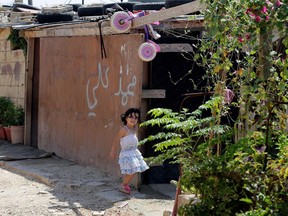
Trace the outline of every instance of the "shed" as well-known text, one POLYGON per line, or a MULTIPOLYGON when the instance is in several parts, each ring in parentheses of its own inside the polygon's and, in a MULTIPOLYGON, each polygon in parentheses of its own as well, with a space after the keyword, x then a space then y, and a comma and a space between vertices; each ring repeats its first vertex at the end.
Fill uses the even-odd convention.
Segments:
MULTIPOLYGON (((120 115, 130 107, 140 107, 144 119, 148 109, 158 105, 160 100, 165 99, 167 90, 172 93, 166 101, 166 105, 171 105, 171 101, 179 100, 179 91, 172 90, 167 83, 167 67, 177 66, 172 71, 183 75, 192 68, 179 60, 179 53, 190 52, 192 48, 191 43, 171 38, 167 32, 171 30, 181 30, 188 29, 198 36, 203 29, 202 18, 190 20, 185 16, 179 16, 196 10, 192 1, 188 8, 182 5, 155 13, 133 20, 132 27, 129 32, 121 34, 115 32, 108 21, 103 21, 90 19, 86 20, 39 25, 34 23, 26 25, 15 25, 11 27, 20 30, 21 34, 28 42, 26 81, 25 88, 25 144, 33 146, 46 151, 52 152, 66 159, 85 165, 97 167, 120 177, 120 172, 117 163, 109 159, 109 154, 114 136, 121 126, 120 115), (162 38, 159 43, 161 51, 152 62, 143 62, 138 55, 138 48, 144 41, 143 25, 161 20, 161 24, 152 27, 167 36, 162 38), (167 59, 173 60, 168 63, 167 59), (165 78, 162 73, 166 73, 165 78)), ((140 138, 146 134, 141 130, 140 138)), ((187 93, 188 88, 180 93, 187 93)), ((144 157, 146 150, 143 146, 144 157)), ((151 150, 147 149, 148 155, 151 150)))

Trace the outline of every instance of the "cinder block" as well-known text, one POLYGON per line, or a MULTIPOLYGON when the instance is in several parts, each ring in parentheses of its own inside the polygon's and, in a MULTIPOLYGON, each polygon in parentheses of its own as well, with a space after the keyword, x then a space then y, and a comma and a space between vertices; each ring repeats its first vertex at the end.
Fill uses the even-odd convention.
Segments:
POLYGON ((24 98, 18 98, 17 101, 17 105, 19 105, 23 107, 24 107, 24 98))
MULTIPOLYGON (((17 89, 17 92, 18 92, 18 87, 19 79, 19 74, 16 79, 16 77, 13 73, 11 76, 11 83, 10 87, 17 89)), ((18 93, 17 93, 17 97, 18 97, 18 93)), ((16 96, 15 93, 14 96, 16 96)))
POLYGON ((0 52, 0 62, 2 63, 6 62, 6 52, 0 52))
POLYGON ((1 73, 0 78, 0 86, 11 86, 13 81, 13 77, 10 75, 2 75, 1 73))
POLYGON ((24 51, 21 49, 17 49, 19 50, 12 50, 11 55, 11 62, 18 62, 25 63, 25 58, 24 51))
POLYGON ((7 40, 3 39, 4 40, 0 40, 0 47, 1 45, 0 50, 2 52, 9 52, 10 50, 10 53, 12 49, 11 44, 11 42, 7 40))
POLYGON ((25 63, 23 62, 11 62, 12 72, 16 77, 18 79, 20 78, 18 78, 20 74, 25 74, 25 63))
POLYGON ((4 63, 5 62, 10 62, 11 58, 11 52, 0 52, 0 62, 4 63))
POLYGON ((0 32, 0 40, 4 39, 7 40, 12 31, 12 29, 10 28, 4 28, 6 29, 1 29, 0 32))
POLYGON ((9 93, 9 88, 11 87, 7 86, 1 86, 0 84, 0 94, 1 96, 5 96, 8 97, 9 93))
POLYGON ((1 75, 12 75, 13 73, 13 65, 12 67, 11 63, 5 62, 1 64, 1 69, 0 67, 1 75))
POLYGON ((23 86, 24 88, 25 84, 25 74, 21 73, 20 72, 19 77, 18 85, 19 87, 23 86))
POLYGON ((6 51, 6 47, 5 46, 6 40, 0 40, 0 52, 2 52, 6 51))
POLYGON ((24 86, 19 86, 18 89, 18 98, 24 99, 25 95, 25 90, 24 86))
POLYGON ((9 86, 8 89, 8 96, 12 98, 10 99, 12 99, 14 103, 17 103, 17 99, 19 94, 18 91, 18 87, 16 86, 9 86))

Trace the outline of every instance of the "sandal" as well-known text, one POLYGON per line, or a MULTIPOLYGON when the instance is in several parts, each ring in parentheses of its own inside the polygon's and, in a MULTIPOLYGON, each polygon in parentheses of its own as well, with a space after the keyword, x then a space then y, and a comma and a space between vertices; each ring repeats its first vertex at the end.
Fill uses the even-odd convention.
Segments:
POLYGON ((121 192, 126 194, 130 194, 131 189, 130 188, 128 185, 124 186, 126 185, 121 185, 120 189, 118 190, 121 192))

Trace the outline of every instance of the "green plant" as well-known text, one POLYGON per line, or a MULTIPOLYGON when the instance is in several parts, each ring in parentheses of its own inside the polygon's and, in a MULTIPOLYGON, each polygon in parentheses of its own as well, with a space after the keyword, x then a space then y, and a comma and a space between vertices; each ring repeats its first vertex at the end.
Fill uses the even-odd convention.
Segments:
POLYGON ((288 163, 287 159, 288 141, 287 123, 288 85, 287 79, 288 75, 288 32, 287 28, 288 6, 287 0, 238 0, 204 1, 207 7, 204 13, 207 32, 204 32, 203 37, 195 47, 194 60, 207 71, 205 77, 214 93, 213 97, 198 109, 191 113, 186 112, 178 113, 164 109, 154 109, 149 112, 152 118, 141 125, 148 127, 158 125, 160 132, 145 139, 142 143, 156 143, 154 149, 161 153, 154 160, 170 160, 181 164, 182 174, 180 182, 182 190, 196 190, 200 196, 201 202, 182 206, 179 211, 179 215, 217 215, 221 216, 240 215, 276 215, 287 215, 288 207, 288 163), (233 129, 224 124, 222 118, 228 114, 230 106, 235 106, 240 112, 233 129), (230 104, 224 101, 225 92, 228 88, 233 90, 238 100, 230 104), (201 112, 206 109, 210 112, 209 116, 204 117, 201 112))
POLYGON ((14 106, 13 102, 9 99, 11 98, 5 97, 0 97, 0 124, 6 125, 6 118, 7 114, 5 113, 9 110, 12 110, 14 106))
POLYGON ((15 121, 14 126, 24 125, 25 117, 25 113, 23 107, 20 105, 19 105, 15 107, 15 119, 14 117, 15 121))
POLYGON ((24 121, 25 115, 23 107, 21 105, 15 106, 14 104, 9 98, 5 97, 1 97, 0 100, 0 110, 1 118, 0 116, 1 123, 5 126, 15 126, 24 125, 24 121))
POLYGON ((265 143, 266 138, 264 132, 257 131, 235 142, 233 138, 234 131, 231 127, 224 125, 210 127, 210 122, 214 120, 209 117, 203 118, 202 114, 203 110, 210 109, 211 105, 215 99, 212 99, 201 106, 195 111, 191 113, 185 111, 178 113, 171 110, 158 108, 148 111, 153 118, 142 123, 141 127, 147 127, 156 126, 160 128, 159 132, 146 138, 140 142, 140 144, 155 143, 154 147, 156 151, 161 153, 154 159, 156 162, 168 160, 181 165, 182 176, 180 182, 182 191, 197 193, 202 201, 194 205, 186 205, 181 207, 179 211, 179 215, 216 215, 227 216, 239 214, 240 215, 282 215, 287 212, 288 190, 287 186, 288 168, 288 143, 287 132, 279 131, 273 131, 271 139, 274 143, 273 148, 267 153, 265 143), (219 155, 217 151, 220 145, 222 150, 219 155), (210 133, 214 133, 214 138, 210 139, 210 133), (264 161, 267 156, 267 162, 264 161))
POLYGON ((9 35, 7 39, 12 42, 11 43, 14 50, 15 49, 23 49, 25 56, 27 52, 27 42, 24 37, 20 37, 19 34, 19 30, 13 29, 10 35, 9 35))

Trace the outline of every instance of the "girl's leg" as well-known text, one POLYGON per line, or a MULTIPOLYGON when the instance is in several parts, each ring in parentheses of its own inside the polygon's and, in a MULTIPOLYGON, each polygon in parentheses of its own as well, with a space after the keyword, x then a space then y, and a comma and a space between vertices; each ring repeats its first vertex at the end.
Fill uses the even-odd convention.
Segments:
POLYGON ((130 174, 132 175, 126 174, 123 176, 123 181, 121 185, 120 191, 126 194, 130 194, 130 189, 129 184, 133 178, 135 174, 130 174))
POLYGON ((126 174, 124 175, 122 185, 126 186, 127 185, 129 184, 135 175, 135 173, 133 174, 126 174))

